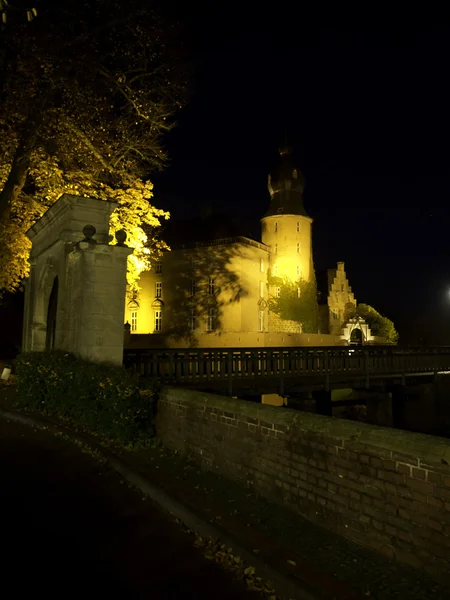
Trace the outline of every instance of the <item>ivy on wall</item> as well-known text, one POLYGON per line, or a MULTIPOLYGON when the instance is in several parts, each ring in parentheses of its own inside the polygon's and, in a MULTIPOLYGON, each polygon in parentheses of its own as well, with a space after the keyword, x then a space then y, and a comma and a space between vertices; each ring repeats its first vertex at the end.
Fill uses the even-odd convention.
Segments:
POLYGON ((280 288, 280 298, 269 294, 269 309, 283 320, 289 320, 296 321, 301 323, 303 333, 318 333, 319 314, 317 298, 317 286, 313 267, 311 268, 312 277, 309 282, 301 278, 294 282, 287 278, 273 276, 270 269, 268 273, 268 282, 269 290, 278 287, 280 288))

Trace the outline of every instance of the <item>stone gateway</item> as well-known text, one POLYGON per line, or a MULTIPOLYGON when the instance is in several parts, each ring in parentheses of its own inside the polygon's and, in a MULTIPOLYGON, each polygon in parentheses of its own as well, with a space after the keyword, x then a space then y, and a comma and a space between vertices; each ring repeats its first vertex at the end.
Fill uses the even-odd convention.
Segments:
POLYGON ((27 234, 32 243, 30 259, 31 269, 25 288, 25 301, 23 343, 23 351, 66 350, 87 359, 118 364, 123 364, 123 315, 125 299, 127 258, 133 251, 124 245, 124 237, 117 234, 117 245, 110 245, 109 228, 109 219, 116 203, 64 194, 36 223, 27 234))

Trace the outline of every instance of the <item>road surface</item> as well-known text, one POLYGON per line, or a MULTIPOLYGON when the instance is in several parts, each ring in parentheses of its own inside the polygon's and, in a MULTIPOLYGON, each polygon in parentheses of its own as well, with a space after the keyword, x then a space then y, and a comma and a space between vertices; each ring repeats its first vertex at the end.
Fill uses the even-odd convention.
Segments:
POLYGON ((205 559, 193 545, 193 538, 184 533, 177 523, 134 490, 128 488, 116 473, 102 466, 89 455, 82 452, 73 444, 50 434, 0 419, 0 538, 2 549, 2 581, 5 597, 16 598, 38 596, 47 598, 122 598, 128 600, 136 598, 168 599, 176 598, 215 599, 256 599, 261 597, 247 589, 219 566, 205 559))

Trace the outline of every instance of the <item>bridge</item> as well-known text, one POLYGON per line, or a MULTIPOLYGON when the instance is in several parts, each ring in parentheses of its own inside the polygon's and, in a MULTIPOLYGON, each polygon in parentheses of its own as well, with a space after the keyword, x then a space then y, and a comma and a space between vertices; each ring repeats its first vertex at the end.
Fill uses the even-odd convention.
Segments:
POLYGON ((333 389, 346 388, 367 388, 379 384, 404 385, 408 382, 413 383, 434 381, 438 375, 450 373, 450 347, 407 347, 387 346, 333 347, 256 348, 164 349, 128 349, 124 351, 124 364, 126 368, 144 377, 156 378, 165 384, 193 387, 207 391, 225 392, 229 395, 258 390, 262 393, 277 393, 281 395, 307 391, 318 392, 328 392, 333 389))

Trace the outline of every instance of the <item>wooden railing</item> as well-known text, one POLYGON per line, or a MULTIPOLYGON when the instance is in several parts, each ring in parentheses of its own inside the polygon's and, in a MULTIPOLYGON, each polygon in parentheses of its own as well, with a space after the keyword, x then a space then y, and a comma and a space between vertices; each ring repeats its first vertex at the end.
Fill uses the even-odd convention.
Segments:
POLYGON ((336 376, 340 381, 364 376, 368 382, 371 377, 396 376, 404 377, 418 374, 450 371, 450 347, 426 348, 407 348, 379 346, 354 348, 344 347, 249 348, 227 349, 164 349, 124 350, 124 364, 126 368, 145 377, 156 377, 165 383, 176 384, 199 383, 210 381, 220 381, 227 382, 228 393, 232 393, 234 380, 270 378, 301 378, 321 376, 328 386, 336 376))

